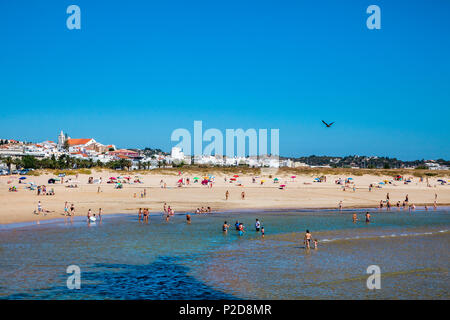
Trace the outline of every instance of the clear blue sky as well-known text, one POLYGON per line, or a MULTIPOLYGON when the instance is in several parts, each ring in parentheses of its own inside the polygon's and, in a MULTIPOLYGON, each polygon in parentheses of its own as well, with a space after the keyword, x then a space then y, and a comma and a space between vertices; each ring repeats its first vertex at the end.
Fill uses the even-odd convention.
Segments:
POLYGON ((362 154, 396 157, 404 160, 427 158, 450 158, 450 0, 399 1, 362 1, 204 0, 140 1, 88 0, 0 1, 0 138, 13 138, 30 141, 55 140, 61 128, 75 139, 92 137, 105 144, 113 143, 120 147, 159 147, 167 151, 175 144, 170 141, 171 132, 177 128, 192 129, 194 120, 202 120, 205 128, 280 128, 280 154, 285 156, 362 154), (71 3, 81 7, 82 30, 67 30, 66 25, 66 9, 71 3), (367 30, 366 25, 366 7, 375 3, 381 7, 381 30, 367 30), (337 121, 332 128, 326 129, 322 121, 337 121))

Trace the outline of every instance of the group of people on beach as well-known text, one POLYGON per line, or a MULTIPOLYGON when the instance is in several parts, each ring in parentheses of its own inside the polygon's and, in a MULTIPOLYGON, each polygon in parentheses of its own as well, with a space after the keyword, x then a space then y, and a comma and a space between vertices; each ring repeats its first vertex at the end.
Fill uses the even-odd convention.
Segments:
POLYGON ((40 186, 38 186, 37 189, 37 193, 38 197, 40 195, 55 195, 55 193, 54 188, 52 188, 48 191, 47 192, 47 187, 44 185, 40 186))
POLYGON ((197 208, 195 212, 197 214, 201 214, 212 213, 212 210, 210 206, 208 206, 205 208, 202 206, 201 208, 197 208))
MULTIPOLYGON (((396 206, 398 210, 401 208, 404 210, 408 207, 409 211, 417 209, 414 203, 410 204, 409 203, 409 196, 407 193, 403 202, 399 201, 397 201, 396 206)), ((384 208, 385 205, 388 211, 391 209, 392 205, 391 206, 389 191, 386 195, 386 200, 380 200, 378 207, 380 210, 384 208)), ((435 193, 433 206, 434 210, 437 210, 437 193, 435 193)), ((343 207, 343 201, 339 201, 338 206, 339 211, 342 211, 343 207)), ((427 212, 428 211, 428 207, 425 203, 424 208, 427 212)))
MULTIPOLYGON (((400 207, 404 210, 408 207, 409 211, 417 209, 414 203, 410 204, 409 203, 409 196, 407 193, 404 200, 401 204, 401 201, 397 201, 396 206, 399 211, 400 207)), ((380 210, 383 209, 384 205, 386 205, 386 209, 389 211, 391 209, 391 205, 389 191, 386 195, 386 200, 380 200, 379 207, 380 210)), ((435 211, 437 208, 437 193, 435 193, 433 207, 435 211)), ((424 206, 425 210, 428 210, 428 206, 426 205, 424 206)))

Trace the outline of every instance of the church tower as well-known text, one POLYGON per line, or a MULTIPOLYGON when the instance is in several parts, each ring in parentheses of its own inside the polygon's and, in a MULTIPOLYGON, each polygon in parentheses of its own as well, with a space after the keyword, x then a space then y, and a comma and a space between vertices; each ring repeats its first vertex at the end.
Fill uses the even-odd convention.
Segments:
POLYGON ((63 147, 64 144, 66 140, 66 136, 64 134, 62 130, 61 131, 58 137, 58 145, 59 147, 63 147))

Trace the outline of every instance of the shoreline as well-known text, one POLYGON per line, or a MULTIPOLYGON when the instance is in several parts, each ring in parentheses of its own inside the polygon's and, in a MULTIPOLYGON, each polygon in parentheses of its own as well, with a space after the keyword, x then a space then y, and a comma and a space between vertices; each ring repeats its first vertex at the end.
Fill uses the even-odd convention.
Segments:
MULTIPOLYGON (((382 210, 378 210, 379 208, 359 206, 348 207, 339 211, 339 209, 330 207, 318 208, 269 208, 257 208, 235 209, 224 211, 215 211, 209 214, 198 214, 201 216, 216 214, 223 214, 254 213, 258 212, 262 214, 278 212, 282 213, 286 212, 303 213, 334 212, 343 214, 348 213, 353 213, 357 210, 362 210, 375 211, 379 213, 391 213, 404 212, 407 210, 395 210, 395 207, 388 212, 384 207, 382 210)), ((58 224, 66 221, 70 216, 62 216, 60 217, 44 217, 44 219, 38 220, 33 220, 0 224, 0 232, 5 231, 9 231, 23 228, 27 229, 34 226, 58 224)), ((132 213, 121 212, 117 213, 107 213, 102 216, 112 218, 117 218, 129 216, 132 217, 136 217, 137 213, 132 213)), ((437 211, 450 210, 450 204, 444 204, 435 209, 427 210, 433 212, 437 211)), ((162 211, 149 211, 149 217, 155 217, 164 215, 162 211)), ((74 222, 86 222, 86 216, 74 216, 74 222)), ((419 212, 426 212, 419 204, 415 210, 419 212)), ((179 213, 175 213, 175 216, 183 216, 188 212, 181 212, 179 213)), ((190 212, 191 214, 196 215, 195 213, 190 212)))
POLYGON ((411 176, 412 182, 408 184, 392 180, 392 177, 382 177, 370 175, 354 176, 351 184, 343 192, 343 185, 336 184, 336 180, 347 177, 339 175, 329 175, 326 182, 314 183, 314 176, 307 175, 297 176, 294 180, 291 176, 275 175, 280 180, 277 184, 268 176, 259 176, 254 183, 252 175, 242 175, 233 184, 223 176, 217 176, 212 188, 193 182, 194 173, 185 173, 178 175, 159 175, 149 174, 140 176, 141 183, 123 184, 123 188, 116 189, 114 184, 105 183, 115 173, 109 172, 67 176, 65 180, 72 179, 69 183, 48 184, 48 180, 54 177, 53 173, 39 176, 27 176, 26 183, 18 183, 18 177, 0 177, 0 229, 8 224, 33 223, 56 219, 64 220, 64 203, 74 204, 76 217, 85 217, 90 208, 95 215, 102 207, 102 216, 114 214, 137 214, 139 208, 147 208, 153 214, 162 213, 164 203, 173 208, 176 213, 195 212, 196 208, 211 207, 212 212, 225 212, 309 210, 338 210, 339 204, 342 200, 344 212, 349 209, 378 209, 380 201, 385 201, 389 192, 392 212, 397 210, 396 202, 400 201, 400 211, 406 195, 409 195, 409 204, 413 204, 420 210, 426 204, 433 211, 433 203, 437 197, 437 209, 450 206, 450 184, 441 185, 437 182, 438 176, 430 179, 431 187, 411 176), (54 189, 55 195, 37 195, 37 190, 31 191, 26 188, 30 182, 39 185, 47 185, 47 191, 54 189), (42 208, 51 211, 46 215, 36 215, 38 201, 42 203, 42 208), (191 178, 191 184, 177 187, 179 178, 191 178), (87 184, 89 176, 102 179, 102 184, 87 184), (369 185, 383 181, 390 180, 389 184, 375 187, 369 192, 369 185), (78 188, 67 188, 68 184, 75 183, 76 178, 78 188), (17 192, 8 192, 10 186, 16 186, 17 192), (161 181, 167 184, 166 188, 161 188, 161 181), (226 191, 230 192, 228 201, 225 196, 226 191), (284 189, 279 189, 281 184, 287 185, 284 189), (245 199, 240 198, 245 191, 245 199), (141 195, 146 189, 146 196, 141 195))

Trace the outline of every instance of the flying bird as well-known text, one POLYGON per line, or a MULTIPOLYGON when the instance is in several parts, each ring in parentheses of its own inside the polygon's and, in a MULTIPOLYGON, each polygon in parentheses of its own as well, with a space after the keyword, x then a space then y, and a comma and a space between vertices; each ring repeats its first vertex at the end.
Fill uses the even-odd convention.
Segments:
POLYGON ((327 127, 331 127, 331 125, 335 122, 331 122, 330 124, 328 124, 324 121, 322 119, 322 121, 326 126, 327 127))

